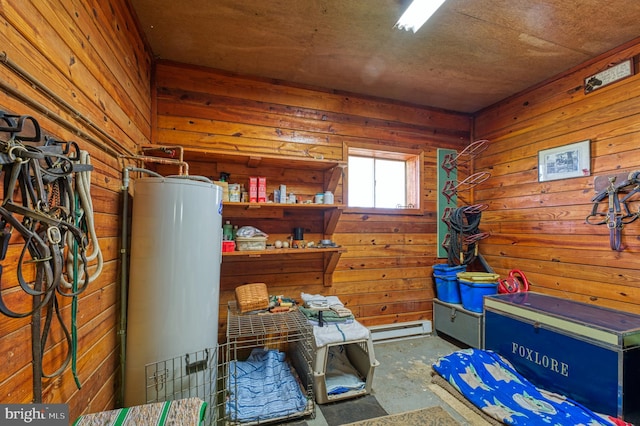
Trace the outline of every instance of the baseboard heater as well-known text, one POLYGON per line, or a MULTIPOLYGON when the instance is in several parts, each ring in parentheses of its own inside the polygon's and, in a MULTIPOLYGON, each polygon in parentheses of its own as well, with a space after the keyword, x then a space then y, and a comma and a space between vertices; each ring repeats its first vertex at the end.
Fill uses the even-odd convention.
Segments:
POLYGON ((425 321, 417 321, 397 323, 384 325, 373 326, 367 327, 371 330, 372 341, 377 342, 398 339, 414 338, 423 336, 432 333, 432 322, 427 320, 425 321))

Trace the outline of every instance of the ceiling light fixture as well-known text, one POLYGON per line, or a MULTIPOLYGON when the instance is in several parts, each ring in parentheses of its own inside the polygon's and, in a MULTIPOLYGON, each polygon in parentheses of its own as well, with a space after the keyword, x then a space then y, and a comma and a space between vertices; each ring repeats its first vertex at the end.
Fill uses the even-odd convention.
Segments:
POLYGON ((436 11, 444 2, 446 0, 414 0, 397 22, 393 27, 416 33, 419 29, 436 11))

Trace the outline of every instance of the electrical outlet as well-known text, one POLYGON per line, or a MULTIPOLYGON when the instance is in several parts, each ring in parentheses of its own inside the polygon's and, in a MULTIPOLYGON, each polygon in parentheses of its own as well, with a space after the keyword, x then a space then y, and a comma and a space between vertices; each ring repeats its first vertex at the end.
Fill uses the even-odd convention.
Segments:
POLYGON ((607 85, 630 76, 634 74, 632 60, 628 59, 605 70, 584 79, 584 88, 585 94, 606 86, 607 85))

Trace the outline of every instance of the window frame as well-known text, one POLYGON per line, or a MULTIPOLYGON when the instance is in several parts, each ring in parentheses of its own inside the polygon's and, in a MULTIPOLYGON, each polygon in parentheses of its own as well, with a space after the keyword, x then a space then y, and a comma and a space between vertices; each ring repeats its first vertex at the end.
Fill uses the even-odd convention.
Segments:
POLYGON ((387 208, 365 207, 349 207, 348 202, 348 170, 344 177, 343 187, 345 210, 348 213, 363 213, 397 215, 423 215, 423 204, 422 202, 423 186, 424 150, 412 149, 386 145, 358 143, 344 143, 343 145, 343 157, 348 164, 349 156, 357 156, 383 159, 404 161, 406 165, 406 192, 407 204, 414 204, 415 208, 387 208))

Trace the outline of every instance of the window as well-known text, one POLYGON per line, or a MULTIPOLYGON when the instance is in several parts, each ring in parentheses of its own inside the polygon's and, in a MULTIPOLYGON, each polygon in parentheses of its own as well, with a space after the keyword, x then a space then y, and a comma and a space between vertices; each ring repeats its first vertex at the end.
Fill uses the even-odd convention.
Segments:
POLYGON ((347 206, 351 209, 387 209, 405 213, 411 210, 420 210, 421 179, 420 174, 423 156, 421 151, 386 151, 378 149, 358 146, 347 146, 347 153, 348 163, 347 206))

